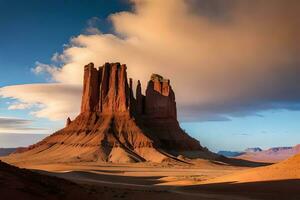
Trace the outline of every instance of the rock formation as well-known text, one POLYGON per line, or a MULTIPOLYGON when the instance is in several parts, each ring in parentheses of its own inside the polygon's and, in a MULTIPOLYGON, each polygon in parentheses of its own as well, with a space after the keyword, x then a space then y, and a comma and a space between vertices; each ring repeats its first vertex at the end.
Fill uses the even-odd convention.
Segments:
POLYGON ((36 144, 29 147, 25 152, 12 155, 19 156, 19 159, 26 157, 43 160, 45 157, 47 162, 54 161, 81 161, 138 162, 142 161, 161 162, 171 160, 177 160, 178 155, 183 155, 186 157, 208 157, 212 155, 207 149, 202 147, 199 142, 186 134, 180 127, 177 119, 175 95, 170 84, 170 81, 157 74, 153 74, 147 85, 146 95, 142 95, 142 87, 140 81, 138 81, 135 98, 133 94, 132 79, 127 79, 126 65, 121 65, 118 63, 107 63, 97 69, 90 63, 84 67, 84 74, 83 91, 81 107, 81 112, 72 122, 68 117, 65 129, 60 130, 36 144))

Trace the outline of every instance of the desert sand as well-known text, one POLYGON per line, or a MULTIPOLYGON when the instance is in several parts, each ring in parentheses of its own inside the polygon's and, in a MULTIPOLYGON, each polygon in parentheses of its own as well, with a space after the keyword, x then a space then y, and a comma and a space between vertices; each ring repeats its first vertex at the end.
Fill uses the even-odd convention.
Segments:
MULTIPOLYGON (((184 186, 193 185, 203 180, 206 180, 232 173, 242 169, 248 169, 248 167, 233 166, 223 163, 216 163, 205 160, 199 159, 194 161, 193 165, 189 164, 153 163, 130 163, 126 164, 104 163, 85 162, 71 163, 41 164, 30 162, 26 162, 18 163, 21 167, 31 169, 39 174, 54 176, 67 179, 80 185, 86 185, 95 189, 97 195, 99 191, 106 197, 100 199, 134 199, 138 198, 149 199, 233 199, 251 199, 240 195, 230 194, 230 195, 206 193, 207 192, 192 192, 183 190, 184 186)), ((1 158, 3 161, 7 158, 1 158)))
POLYGON ((279 163, 268 166, 255 168, 228 175, 229 176, 224 176, 207 181, 208 183, 229 182, 241 183, 252 182, 271 181, 294 180, 299 180, 300 178, 300 154, 297 154, 297 155, 279 163))
MULTIPOLYGON (((222 162, 218 162, 201 159, 192 160, 192 164, 156 163, 147 162, 139 163, 128 163, 124 164, 116 163, 75 162, 69 163, 46 163, 42 164, 31 162, 13 163, 25 168, 32 169, 36 172, 47 175, 63 178, 81 185, 85 185, 102 194, 102 199, 134 199, 138 198, 147 199, 250 199, 298 199, 300 194, 296 188, 299 187, 299 183, 296 179, 300 171, 290 172, 284 169, 293 162, 297 165, 297 160, 292 159, 280 164, 253 168, 241 161, 236 161, 239 166, 222 162), (283 177, 272 178, 277 168, 277 173, 283 177), (286 180, 289 173, 289 178, 294 180, 286 180), (269 170, 269 174, 265 172, 269 170)), ((5 156, 2 160, 6 160, 5 156)))

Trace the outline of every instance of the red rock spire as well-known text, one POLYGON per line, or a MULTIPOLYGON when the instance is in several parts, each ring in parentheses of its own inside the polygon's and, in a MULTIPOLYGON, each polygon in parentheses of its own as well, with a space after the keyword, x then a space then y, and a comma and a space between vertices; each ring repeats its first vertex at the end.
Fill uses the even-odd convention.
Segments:
POLYGON ((84 71, 83 90, 82 101, 81 108, 81 112, 92 112, 97 110, 99 98, 99 78, 97 69, 94 68, 94 64, 92 62, 84 67, 84 71))

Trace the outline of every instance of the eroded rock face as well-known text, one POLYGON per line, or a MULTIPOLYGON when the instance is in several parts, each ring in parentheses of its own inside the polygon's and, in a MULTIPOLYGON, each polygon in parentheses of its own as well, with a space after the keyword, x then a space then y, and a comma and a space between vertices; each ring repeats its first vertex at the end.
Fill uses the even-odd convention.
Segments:
POLYGON ((176 107, 175 96, 173 91, 170 85, 170 81, 156 74, 151 75, 151 79, 148 83, 147 90, 146 88, 145 107, 145 115, 146 115, 150 118, 170 118, 177 119, 176 107))
POLYGON ((125 65, 121 65, 118 63, 114 64, 105 64, 103 67, 104 74, 103 75, 103 81, 107 81, 104 83, 100 83, 101 93, 101 97, 100 95, 101 100, 100 102, 101 112, 104 113, 110 114, 120 112, 127 112, 128 110, 128 102, 129 92, 127 78, 126 70, 126 66, 125 65))
POLYGON ((138 81, 136 92, 136 99, 133 95, 132 80, 127 78, 126 65, 121 65, 118 63, 107 63, 97 69, 90 63, 84 67, 84 77, 81 113, 72 121, 68 117, 65 129, 60 130, 38 143, 27 148, 23 153, 15 154, 21 160, 27 156, 26 160, 34 157, 35 160, 41 158, 41 162, 45 162, 43 152, 47 152, 47 162, 60 160, 65 161, 89 161, 132 162, 150 161, 155 162, 162 162, 166 160, 178 160, 176 157, 181 154, 187 157, 203 155, 204 154, 211 155, 211 153, 201 146, 198 141, 192 138, 181 129, 177 120, 175 96, 170 84, 170 81, 157 74, 152 75, 146 90, 146 95, 142 95, 142 87, 140 81, 138 81))
POLYGON ((146 96, 143 95, 141 91, 141 84, 139 80, 138 82, 136 90, 136 98, 133 97, 132 80, 131 78, 128 85, 126 69, 126 65, 121 65, 118 63, 111 64, 107 63, 98 69, 94 68, 94 64, 90 63, 84 67, 84 83, 81 109, 81 113, 88 112, 100 112, 105 114, 126 113, 132 113, 135 115, 144 115, 150 118, 172 118, 177 119, 175 96, 173 91, 170 85, 170 81, 157 74, 152 75, 147 87, 146 96))
POLYGON ((98 69, 94 68, 94 64, 90 63, 90 64, 85 66, 84 71, 83 93, 82 100, 81 109, 81 113, 88 112, 99 112, 107 114, 110 114, 118 112, 127 112, 129 103, 129 89, 127 80, 126 65, 120 65, 119 63, 115 63, 111 64, 107 63, 98 69))

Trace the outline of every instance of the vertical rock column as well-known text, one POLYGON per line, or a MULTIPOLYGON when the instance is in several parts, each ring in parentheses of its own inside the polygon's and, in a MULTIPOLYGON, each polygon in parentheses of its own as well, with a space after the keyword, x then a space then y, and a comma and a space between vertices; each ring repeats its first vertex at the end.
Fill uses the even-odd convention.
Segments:
POLYGON ((81 112, 92 112, 97 110, 99 99, 99 85, 100 85, 99 81, 99 77, 97 69, 95 68, 93 63, 90 63, 84 67, 84 74, 83 87, 83 91, 81 107, 81 112))
POLYGON ((99 71, 101 71, 101 84, 99 88, 100 89, 99 96, 100 94, 99 101, 99 111, 101 112, 103 111, 103 107, 105 99, 105 98, 107 95, 109 87, 109 82, 110 70, 110 64, 108 63, 106 63, 102 66, 104 67, 99 68, 99 71))
POLYGON ((127 78, 126 65, 120 65, 119 63, 115 63, 111 64, 107 63, 102 68, 102 80, 100 88, 101 92, 100 93, 99 110, 105 114, 110 114, 118 112, 127 112, 129 105, 130 93, 127 78))
POLYGON ((117 68, 118 69, 117 88, 118 86, 117 93, 115 104, 115 111, 120 112, 125 112, 129 109, 128 108, 130 101, 130 90, 128 84, 127 78, 127 74, 126 69, 127 69, 126 65, 122 65, 117 68))

